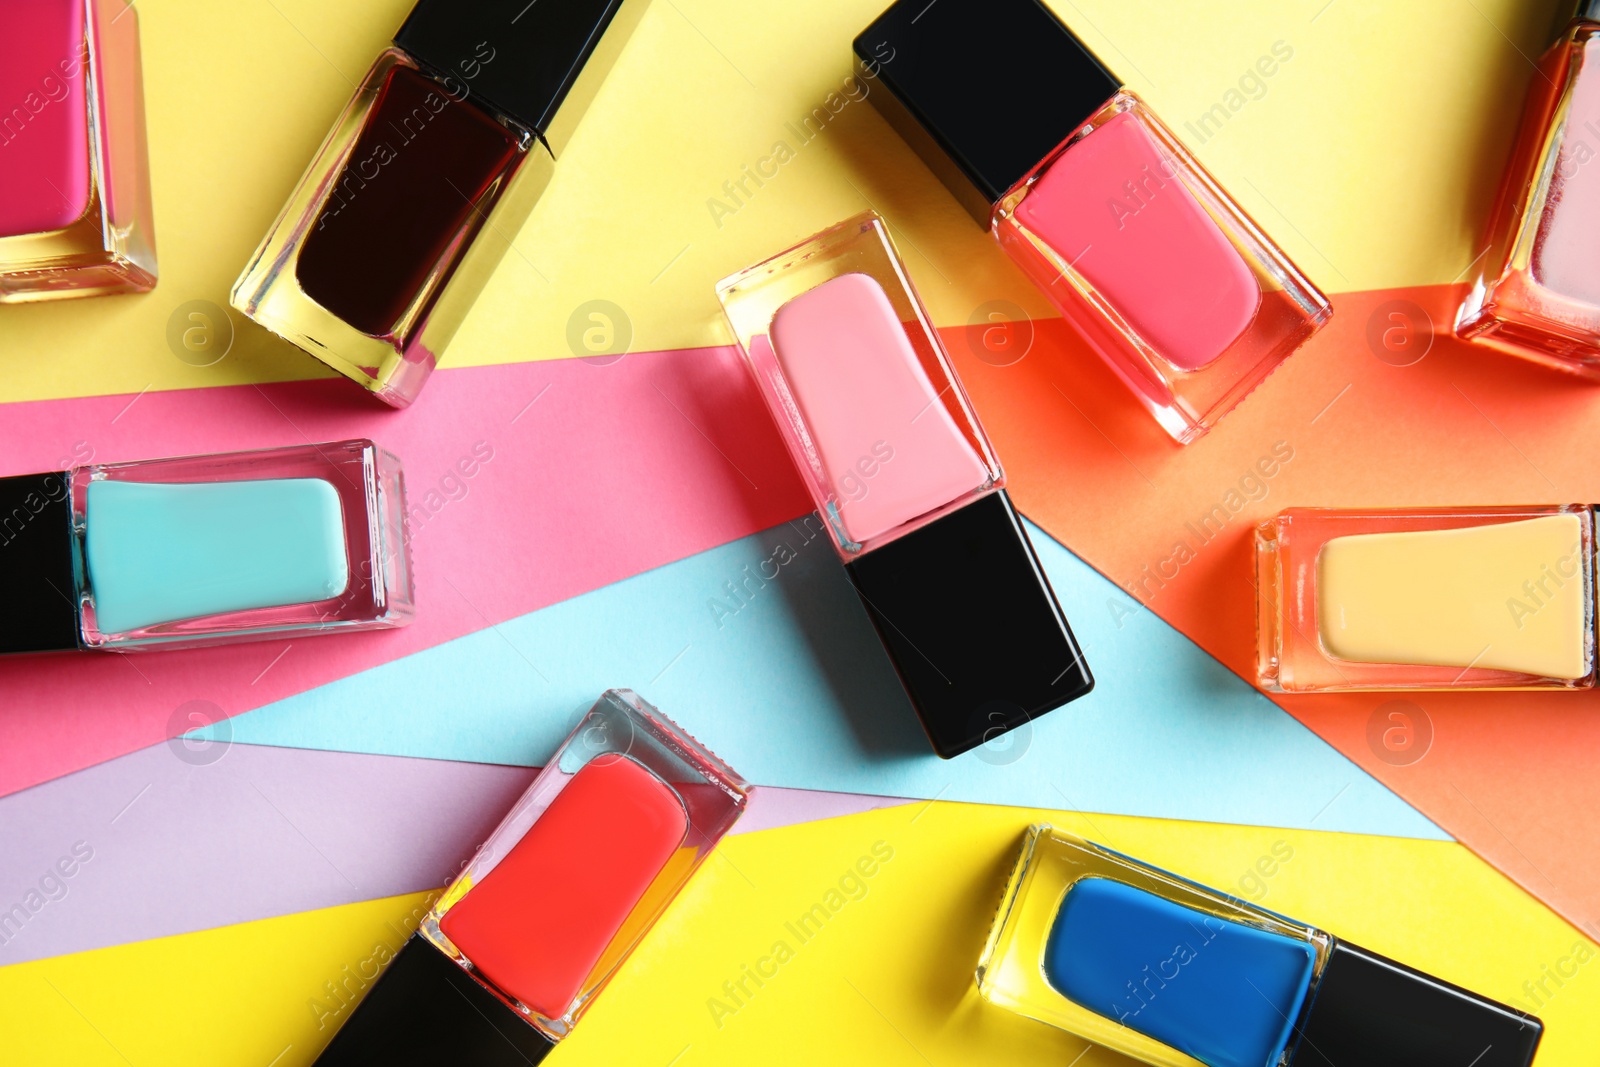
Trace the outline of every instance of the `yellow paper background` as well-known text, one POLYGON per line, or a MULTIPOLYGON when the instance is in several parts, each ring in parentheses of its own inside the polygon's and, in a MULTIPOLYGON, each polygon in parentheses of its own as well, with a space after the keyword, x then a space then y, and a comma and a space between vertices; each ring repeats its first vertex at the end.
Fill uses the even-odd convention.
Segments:
MULTIPOLYGON (((1538 1067, 1591 1063, 1600 1041, 1600 968, 1593 944, 1455 843, 929 802, 727 839, 550 1062, 562 1065, 863 1063, 905 1065, 1121 1064, 1127 1060, 1086 1046, 1074 1037, 986 1005, 975 994, 971 975, 1023 828, 1041 818, 1308 922, 1486 995, 1531 1008, 1522 985, 1559 966, 1575 971, 1539 1010, 1548 1028, 1538 1067), (828 895, 874 849, 893 856, 839 896, 829 918, 803 942, 789 926, 828 895), (777 941, 786 941, 793 954, 737 1004, 723 989, 772 954, 777 941), (1258 883, 1247 878, 1280 841, 1294 854, 1258 883), (737 1010, 714 1012, 713 997, 737 1010)), ((426 898, 416 894, 0 968, 0 1060, 22 1064, 298 1067, 312 1061, 333 1030, 319 1027, 313 1001, 383 944, 392 950, 426 898)))
MULTIPOLYGON (((852 38, 881 8, 883 0, 832 0, 767 8, 737 0, 656 0, 557 169, 556 178, 444 361, 457 366, 573 356, 567 322, 583 303, 608 299, 629 317, 635 351, 726 342, 712 288, 716 280, 871 204, 889 217, 922 295, 939 324, 966 323, 981 303, 1004 298, 1039 316, 1050 309, 866 103, 848 103, 805 145, 788 129, 845 86, 852 38), (795 158, 739 206, 722 189, 787 140, 795 158), (738 210, 718 216, 707 204, 715 197, 738 210)), ((1469 262, 1529 76, 1558 5, 1507 0, 1267 0, 1181 5, 1152 0, 1054 0, 1054 6, 1183 137, 1226 186, 1323 288, 1335 292, 1452 281, 1469 262), (1278 41, 1294 51, 1204 144, 1185 127, 1228 96, 1278 41)), ((215 367, 191 367, 167 345, 168 320, 193 299, 225 307, 230 287, 362 74, 409 9, 406 0, 345 5, 296 0, 219 4, 193 0, 141 0, 161 285, 150 295, 0 309, 0 402, 317 376, 321 366, 237 315, 233 351, 215 367)))

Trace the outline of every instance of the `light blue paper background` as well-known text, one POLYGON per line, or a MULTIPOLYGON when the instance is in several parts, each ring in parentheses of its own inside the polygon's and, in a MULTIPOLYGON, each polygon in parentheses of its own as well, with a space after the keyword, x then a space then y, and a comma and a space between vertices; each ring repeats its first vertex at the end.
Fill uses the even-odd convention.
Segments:
POLYGON ((950 762, 934 757, 831 545, 797 523, 780 526, 227 720, 234 740, 248 743, 538 766, 556 749, 582 710, 606 687, 633 687, 755 783, 776 786, 1449 840, 1437 826, 1039 529, 1028 530, 1098 682, 1093 694, 950 762))

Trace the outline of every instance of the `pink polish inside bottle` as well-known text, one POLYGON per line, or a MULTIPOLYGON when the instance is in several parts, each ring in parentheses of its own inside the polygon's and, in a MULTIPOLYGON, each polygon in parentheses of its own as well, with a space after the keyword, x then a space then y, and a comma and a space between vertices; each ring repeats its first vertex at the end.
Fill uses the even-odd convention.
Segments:
POLYGON ((85 38, 84 6, 81 0, 2 0, 0 10, 7 28, 0 38, 0 100, 15 106, 0 113, 0 238, 64 229, 85 212, 89 196, 89 128, 83 64, 75 62, 85 38), (66 60, 71 77, 58 65, 66 60))
POLYGON ((1587 0, 1542 57, 1536 74, 1530 79, 1522 118, 1488 227, 1486 252, 1477 260, 1478 272, 1457 315, 1456 334, 1466 339, 1591 379, 1600 379, 1600 2, 1587 0))
POLYGON ((146 148, 137 14, 121 0, 0 0, 0 239, 0 303, 41 301, 79 296, 148 291, 157 281, 146 148))
POLYGON ((825 484, 837 487, 832 499, 840 527, 852 543, 869 543, 913 516, 932 513, 987 483, 991 475, 978 453, 963 435, 922 367, 896 311, 878 282, 863 273, 846 273, 787 302, 772 319, 772 345, 790 395, 804 425, 811 429, 811 447, 825 484))
POLYGON ((1016 210, 1017 221, 1057 250, 1079 250, 1070 261, 1086 282, 1122 313, 1130 328, 1182 372, 1195 372, 1215 362, 1247 330, 1261 303, 1261 289, 1251 271, 1220 228, 1185 189, 1152 138, 1127 111, 1114 116, 1091 137, 1085 138, 1042 174, 1016 210))
POLYGON ((1534 249, 1534 269, 1545 285, 1554 291, 1595 306, 1600 306, 1600 207, 1600 167, 1590 166, 1600 148, 1595 132, 1600 129, 1600 70, 1596 66, 1600 53, 1600 38, 1591 38, 1580 45, 1585 76, 1574 79, 1566 125, 1551 191, 1546 201, 1534 249))

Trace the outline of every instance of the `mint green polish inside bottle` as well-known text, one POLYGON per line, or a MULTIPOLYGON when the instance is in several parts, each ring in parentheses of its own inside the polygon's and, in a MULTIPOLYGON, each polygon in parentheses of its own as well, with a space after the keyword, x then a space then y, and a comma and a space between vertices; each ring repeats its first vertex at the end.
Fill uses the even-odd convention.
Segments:
POLYGON ((322 477, 180 484, 97 479, 88 486, 85 508, 85 560, 97 627, 105 634, 126 633, 159 624, 268 607, 312 603, 340 596, 349 586, 350 570, 346 549, 345 520, 338 492, 322 477))

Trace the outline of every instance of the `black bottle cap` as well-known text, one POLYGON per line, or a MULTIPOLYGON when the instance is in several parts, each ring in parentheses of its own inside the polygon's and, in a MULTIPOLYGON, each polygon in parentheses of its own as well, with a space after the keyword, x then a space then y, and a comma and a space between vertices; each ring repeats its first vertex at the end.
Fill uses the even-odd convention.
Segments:
POLYGON ((889 91, 868 94, 876 107, 986 229, 993 204, 1109 100, 1123 84, 1068 28, 1036 0, 898 0, 853 41, 858 64, 889 91))
POLYGON ((1353 945, 1337 941, 1301 1025, 1295 1067, 1528 1067, 1542 1035, 1542 1023, 1537 1019, 1353 945))
POLYGON ((69 472, 48 473, 0 478, 0 654, 79 649, 79 617, 77 608, 69 472))
POLYGON ((419 0, 393 40, 397 46, 448 78, 455 95, 487 102, 492 108, 537 132, 558 157, 642 14, 647 0, 419 0))
POLYGON ((1000 489, 847 563, 847 569, 938 756, 949 759, 1090 692, 1094 681, 1008 495, 1000 489))
POLYGON ((316 1067, 405 1067, 446 1064, 464 1067, 527 1067, 540 1062, 554 1047, 554 1042, 534 1028, 526 1019, 479 984, 463 968, 418 934, 406 943, 316 1061, 316 1067))

